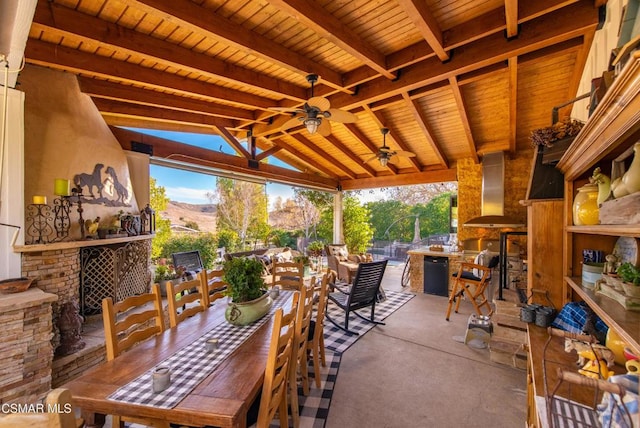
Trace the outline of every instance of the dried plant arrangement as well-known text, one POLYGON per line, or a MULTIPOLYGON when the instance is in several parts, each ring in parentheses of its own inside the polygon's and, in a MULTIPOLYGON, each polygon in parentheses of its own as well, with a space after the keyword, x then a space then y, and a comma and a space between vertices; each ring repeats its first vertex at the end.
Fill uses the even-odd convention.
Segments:
POLYGON ((567 117, 551 126, 534 130, 531 133, 530 138, 532 147, 541 146, 552 147, 554 142, 577 135, 584 125, 584 123, 567 117))

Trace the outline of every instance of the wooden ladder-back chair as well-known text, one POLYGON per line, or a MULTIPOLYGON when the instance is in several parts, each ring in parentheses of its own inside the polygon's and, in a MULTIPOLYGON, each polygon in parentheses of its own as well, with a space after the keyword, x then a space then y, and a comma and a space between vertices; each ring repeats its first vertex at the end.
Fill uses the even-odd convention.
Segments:
POLYGON ((171 280, 167 284, 167 296, 170 325, 172 329, 185 319, 205 310, 208 308, 207 301, 202 292, 203 286, 200 276, 196 279, 174 284, 171 280))
POLYGON ((303 286, 300 290, 298 307, 296 317, 293 351, 292 359, 289 368, 289 386, 291 401, 290 405, 293 422, 295 427, 299 426, 298 377, 300 377, 305 397, 309 392, 309 388, 307 358, 307 342, 313 309, 314 292, 312 288, 303 286))
POLYGON ((299 291, 304 283, 304 267, 302 262, 279 262, 274 259, 272 266, 272 288, 278 286, 284 290, 290 290, 299 291))
POLYGON ((484 315, 491 315, 493 311, 486 296, 486 290, 491 277, 491 268, 486 266, 466 262, 462 262, 458 271, 455 275, 454 284, 449 297, 446 319, 449 322, 450 313, 455 301, 455 312, 458 313, 460 302, 463 295, 466 295, 474 307, 478 315, 483 315, 481 308, 486 307, 488 313, 484 315))
POLYGON ((277 309, 275 314, 268 356, 258 414, 256 428, 268 428, 277 411, 279 411, 280 427, 288 428, 288 415, 287 388, 289 376, 289 367, 293 354, 296 316, 298 305, 298 293, 295 293, 291 311, 285 315, 282 308, 277 309))
POLYGON ((313 333, 309 340, 308 346, 311 353, 311 358, 313 366, 316 387, 321 388, 320 371, 320 363, 324 368, 326 364, 324 341, 324 319, 328 300, 329 288, 329 280, 331 273, 326 272, 319 283, 319 297, 317 304, 316 319, 311 322, 312 326, 310 329, 313 333))
POLYGON ((14 428, 21 427, 44 428, 78 428, 84 426, 84 421, 81 419, 76 419, 73 411, 71 394, 69 390, 62 388, 58 388, 50 391, 45 398, 44 403, 46 412, 34 413, 12 413, 0 416, 0 428, 14 428), (54 407, 59 410, 49 412, 50 408, 52 411, 54 407))
POLYGON ((224 292, 226 289, 228 284, 223 280, 224 272, 222 269, 216 270, 209 270, 205 269, 199 273, 202 284, 203 295, 207 306, 211 306, 218 299, 225 297, 224 292))
MULTIPOLYGON (((137 343, 152 337, 164 331, 164 323, 160 287, 156 283, 152 287, 152 292, 129 297, 120 302, 114 304, 110 296, 102 300, 103 319, 106 342, 107 361, 110 361, 137 343)), ((112 415, 112 427, 120 427, 125 421, 154 427, 169 428, 169 422, 147 418, 122 417, 118 415, 112 415)))
POLYGON ((335 286, 335 291, 329 294, 328 298, 329 302, 333 302, 341 309, 345 311, 345 319, 343 325, 338 324, 329 316, 329 312, 327 309, 325 316, 330 321, 339 328, 351 335, 360 333, 349 330, 348 326, 350 314, 353 313, 362 319, 371 323, 384 325, 383 322, 375 321, 375 306, 379 289, 387 264, 387 260, 359 264, 353 283, 346 291, 335 286), (356 310, 371 307, 371 313, 370 318, 366 318, 358 313, 356 310))

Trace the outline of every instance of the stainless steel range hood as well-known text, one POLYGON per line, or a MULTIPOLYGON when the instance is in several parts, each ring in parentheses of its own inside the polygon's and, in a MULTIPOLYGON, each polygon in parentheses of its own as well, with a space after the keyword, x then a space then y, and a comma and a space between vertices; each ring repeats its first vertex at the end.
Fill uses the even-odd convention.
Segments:
POLYGON ((463 224, 467 227, 502 228, 515 228, 525 226, 523 224, 510 217, 504 215, 504 152, 494 152, 483 155, 482 164, 482 185, 481 216, 473 218, 463 224))

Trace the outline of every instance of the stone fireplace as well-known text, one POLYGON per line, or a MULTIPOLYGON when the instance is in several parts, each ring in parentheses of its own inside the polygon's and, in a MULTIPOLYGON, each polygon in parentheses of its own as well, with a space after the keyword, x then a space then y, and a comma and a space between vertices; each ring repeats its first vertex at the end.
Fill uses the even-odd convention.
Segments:
POLYGON ((61 323, 61 310, 68 302, 77 308, 92 307, 88 317, 100 317, 99 304, 104 297, 110 296, 117 301, 133 294, 138 294, 147 290, 152 279, 149 267, 152 235, 142 235, 125 238, 64 242, 49 244, 18 246, 14 249, 22 254, 22 276, 37 278, 30 290, 23 293, 0 296, 0 307, 7 307, 0 312, 3 323, 11 331, 0 339, 0 356, 10 358, 12 370, 0 373, 0 402, 29 402, 50 389, 59 386, 105 360, 104 338, 83 338, 83 345, 70 346, 74 352, 69 355, 61 355, 61 337, 59 329, 61 323))

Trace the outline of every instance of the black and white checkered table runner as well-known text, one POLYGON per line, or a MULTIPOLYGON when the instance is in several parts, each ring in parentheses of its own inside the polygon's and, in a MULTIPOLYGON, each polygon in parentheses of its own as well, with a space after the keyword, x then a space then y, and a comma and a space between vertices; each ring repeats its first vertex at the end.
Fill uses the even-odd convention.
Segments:
POLYGON ((152 388, 152 369, 120 388, 108 397, 111 400, 143 405, 148 405, 161 408, 173 408, 220 364, 272 316, 278 308, 282 307, 289 301, 293 292, 282 291, 272 306, 269 313, 258 321, 246 326, 237 326, 224 322, 207 332, 193 343, 177 352, 156 366, 171 367, 171 384, 167 389, 159 393, 154 392, 152 388), (211 338, 219 339, 217 350, 209 354, 205 349, 205 341, 211 338))

